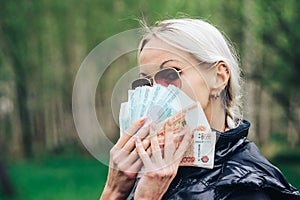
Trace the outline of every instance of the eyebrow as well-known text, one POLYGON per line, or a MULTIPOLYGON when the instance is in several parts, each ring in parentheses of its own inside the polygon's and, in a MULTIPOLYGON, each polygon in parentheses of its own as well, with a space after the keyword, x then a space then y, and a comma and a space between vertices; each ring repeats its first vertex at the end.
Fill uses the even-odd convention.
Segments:
MULTIPOLYGON (((159 68, 162 69, 163 69, 165 64, 172 61, 177 61, 173 59, 169 59, 171 60, 164 61, 164 62, 160 64, 159 68)), ((150 78, 150 75, 152 74, 148 75, 144 73, 140 73, 140 75, 147 77, 145 78, 150 78)))
POLYGON ((165 61, 160 65, 160 69, 163 69, 164 65, 169 62, 174 61, 176 61, 174 59, 170 59, 170 60, 165 61))

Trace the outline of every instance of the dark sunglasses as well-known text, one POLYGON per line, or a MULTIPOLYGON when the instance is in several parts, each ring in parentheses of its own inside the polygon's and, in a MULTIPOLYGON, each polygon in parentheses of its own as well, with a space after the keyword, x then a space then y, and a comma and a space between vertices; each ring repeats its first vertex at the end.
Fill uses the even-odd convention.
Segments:
POLYGON ((173 85, 179 88, 181 87, 182 81, 180 75, 181 72, 186 69, 191 68, 189 67, 185 68, 180 70, 178 70, 174 68, 166 68, 159 71, 155 73, 154 74, 153 78, 140 78, 132 82, 132 89, 143 86, 153 86, 154 82, 155 84, 159 84, 166 87, 170 85, 173 85))

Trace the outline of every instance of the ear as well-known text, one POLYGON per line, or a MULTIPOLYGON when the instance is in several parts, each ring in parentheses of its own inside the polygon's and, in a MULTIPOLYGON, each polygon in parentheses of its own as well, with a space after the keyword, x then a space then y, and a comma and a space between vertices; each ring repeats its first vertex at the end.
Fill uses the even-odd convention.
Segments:
POLYGON ((212 89, 213 89, 219 93, 225 88, 228 83, 230 77, 230 73, 229 66, 223 61, 219 61, 221 62, 218 62, 215 69, 216 69, 216 76, 212 89))

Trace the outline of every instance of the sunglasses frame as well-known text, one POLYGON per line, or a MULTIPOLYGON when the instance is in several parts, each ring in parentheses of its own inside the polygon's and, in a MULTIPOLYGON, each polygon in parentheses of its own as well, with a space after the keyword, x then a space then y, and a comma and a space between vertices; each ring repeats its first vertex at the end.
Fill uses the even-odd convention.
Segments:
POLYGON ((182 84, 182 80, 181 75, 180 73, 185 70, 194 67, 192 66, 188 67, 187 67, 180 70, 178 70, 175 68, 164 68, 149 75, 151 75, 155 74, 154 75, 152 78, 148 78, 144 77, 140 78, 137 79, 132 82, 131 87, 132 89, 136 89, 137 87, 146 86, 144 85, 153 86, 155 84, 156 84, 155 78, 157 75, 159 73, 166 70, 173 70, 177 73, 179 80, 180 78, 180 83, 179 87, 177 86, 175 87, 181 88, 182 84), (135 87, 133 87, 134 83, 140 80, 146 80, 149 84, 140 85, 135 87))

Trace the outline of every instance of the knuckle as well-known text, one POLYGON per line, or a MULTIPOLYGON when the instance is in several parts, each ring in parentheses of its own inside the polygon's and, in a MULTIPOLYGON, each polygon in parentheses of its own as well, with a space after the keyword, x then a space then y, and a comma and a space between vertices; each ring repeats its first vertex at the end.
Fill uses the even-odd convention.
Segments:
POLYGON ((149 172, 147 175, 148 177, 153 178, 159 178, 160 177, 159 172, 158 174, 155 170, 154 172, 149 172))
POLYGON ((152 172, 147 175, 152 178, 159 179, 169 178, 173 177, 175 173, 173 172, 175 171, 167 169, 163 169, 161 170, 157 170, 152 172))
POLYGON ((119 153, 118 155, 115 151, 111 156, 111 159, 114 164, 118 164, 120 160, 120 159, 119 156, 120 158, 119 153))
POLYGON ((111 158, 112 162, 117 165, 118 165, 118 160, 117 156, 113 155, 111 158))
POLYGON ((124 176, 125 176, 129 179, 135 179, 137 174, 133 172, 125 171, 123 172, 124 176))
POLYGON ((110 151, 109 155, 110 153, 110 157, 114 157, 112 156, 114 155, 116 151, 115 147, 113 147, 110 151))
POLYGON ((165 176, 165 177, 169 178, 174 176, 174 171, 170 169, 168 169, 167 171, 166 169, 165 176))
POLYGON ((118 162, 116 165, 117 169, 122 172, 123 176, 124 176, 128 177, 127 176, 128 171, 127 173, 128 168, 128 165, 125 165, 127 164, 123 162, 122 164, 122 162, 118 162))
POLYGON ((123 170, 121 165, 119 164, 121 163, 116 162, 118 163, 115 163, 115 165, 116 169, 122 172, 122 174, 124 170, 123 170))

